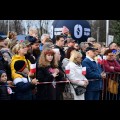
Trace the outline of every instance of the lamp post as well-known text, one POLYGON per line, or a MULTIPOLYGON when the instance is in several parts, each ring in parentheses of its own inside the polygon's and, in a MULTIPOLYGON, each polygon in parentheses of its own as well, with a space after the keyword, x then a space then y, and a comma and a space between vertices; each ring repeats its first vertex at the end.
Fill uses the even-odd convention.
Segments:
POLYGON ((99 37, 100 33, 99 29, 100 31, 100 27, 97 27, 97 42, 99 42, 99 37))
POLYGON ((9 19, 8 21, 8 28, 7 33, 8 31, 7 35, 7 39, 9 35, 9 19))
POLYGON ((106 20, 106 48, 108 45, 108 41, 109 29, 109 20, 106 20))

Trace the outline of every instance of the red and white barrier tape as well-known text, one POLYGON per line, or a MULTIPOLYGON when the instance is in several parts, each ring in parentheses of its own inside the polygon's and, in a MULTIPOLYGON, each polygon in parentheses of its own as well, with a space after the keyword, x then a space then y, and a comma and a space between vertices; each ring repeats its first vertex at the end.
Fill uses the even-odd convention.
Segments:
MULTIPOLYGON (((46 82, 38 82, 38 84, 36 85, 43 84, 52 84, 56 85, 56 83, 70 83, 70 81, 68 80, 64 81, 58 81, 46 82)), ((90 79, 87 81, 93 81, 98 80, 100 79, 90 79)), ((0 85, 1 86, 6 86, 9 87, 7 86, 11 87, 15 87, 17 86, 4 85, 0 85)), ((79 80, 74 80, 74 82, 77 81, 75 82, 79 82, 79 80)))
MULTIPOLYGON (((69 84, 71 80, 72 81, 71 79, 70 81, 68 80, 66 81, 59 81, 47 82, 40 82, 37 84, 49 84, 53 83, 51 84, 56 83, 65 83, 69 82, 69 84)), ((100 79, 90 79, 87 81, 95 81, 100 79)), ((79 82, 79 80, 74 80, 74 82, 79 82)))
POLYGON ((47 82, 40 82, 37 84, 50 84, 54 82, 55 83, 66 83, 71 81, 68 80, 66 81, 59 81, 47 82))

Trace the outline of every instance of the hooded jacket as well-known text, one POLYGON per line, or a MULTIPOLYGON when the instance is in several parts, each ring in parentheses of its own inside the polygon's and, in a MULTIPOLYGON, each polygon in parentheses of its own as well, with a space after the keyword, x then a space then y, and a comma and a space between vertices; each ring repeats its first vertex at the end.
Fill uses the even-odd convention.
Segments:
POLYGON ((11 100, 10 94, 8 92, 7 88, 8 84, 0 81, 0 100, 11 100))
POLYGON ((20 78, 24 77, 23 76, 19 74, 17 74, 15 69, 14 68, 14 63, 18 60, 24 60, 26 64, 28 69, 30 70, 30 63, 31 65, 30 61, 25 58, 25 56, 15 55, 12 57, 11 63, 10 67, 11 66, 12 77, 13 81, 14 79, 19 77, 20 78))

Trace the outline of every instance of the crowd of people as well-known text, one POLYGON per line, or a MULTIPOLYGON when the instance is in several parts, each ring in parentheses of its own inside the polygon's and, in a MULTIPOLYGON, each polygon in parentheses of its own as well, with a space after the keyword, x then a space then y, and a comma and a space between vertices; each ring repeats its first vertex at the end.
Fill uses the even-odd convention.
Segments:
POLYGON ((0 37, 0 100, 65 100, 63 95, 69 80, 71 92, 74 96, 74 100, 102 100, 102 97, 104 86, 103 82, 106 80, 106 72, 110 72, 112 73, 116 72, 120 72, 120 47, 117 43, 113 42, 107 47, 96 41, 93 37, 89 37, 86 42, 82 42, 79 44, 72 38, 69 29, 64 26, 61 35, 55 36, 55 44, 50 38, 50 34, 42 34, 40 38, 38 36, 38 31, 32 27, 29 29, 29 33, 24 41, 22 40, 17 40, 17 32, 9 32, 8 37, 6 38, 0 37), (83 93, 77 96, 75 89, 79 86, 83 87, 87 90, 83 93))

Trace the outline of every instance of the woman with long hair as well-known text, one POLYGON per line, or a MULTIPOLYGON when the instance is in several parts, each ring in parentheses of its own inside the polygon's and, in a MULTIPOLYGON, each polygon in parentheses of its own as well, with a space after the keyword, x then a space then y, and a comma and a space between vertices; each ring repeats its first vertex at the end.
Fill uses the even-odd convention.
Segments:
POLYGON ((41 84, 37 85, 37 99, 40 100, 56 100, 57 98, 57 93, 58 91, 56 89, 56 83, 57 85, 56 81, 62 81, 60 80, 64 79, 64 77, 61 73, 58 67, 58 61, 55 60, 55 52, 51 49, 47 49, 43 50, 40 57, 38 61, 37 72, 36 77, 41 84), (45 82, 48 82, 46 85, 45 82))

